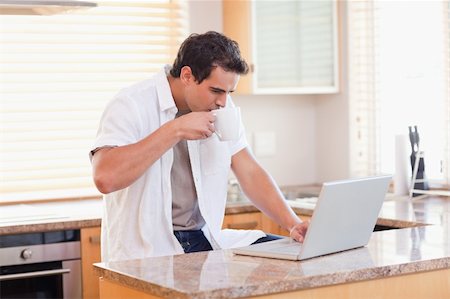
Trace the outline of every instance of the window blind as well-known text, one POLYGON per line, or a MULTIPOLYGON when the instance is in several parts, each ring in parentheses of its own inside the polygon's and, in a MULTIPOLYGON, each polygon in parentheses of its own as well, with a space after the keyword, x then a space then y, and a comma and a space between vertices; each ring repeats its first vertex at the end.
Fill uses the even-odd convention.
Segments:
POLYGON ((378 147, 379 133, 377 121, 378 99, 376 58, 377 60, 376 46, 375 24, 376 16, 376 7, 374 2, 370 0, 368 1, 351 1, 347 2, 348 16, 348 28, 349 36, 348 40, 349 58, 349 92, 350 96, 349 100, 350 120, 350 158, 350 172, 352 176, 368 176, 377 174, 379 171, 379 152, 378 147))
POLYGON ((122 88, 133 83, 150 77, 166 63, 172 63, 180 44, 187 34, 187 16, 184 2, 175 0, 134 1, 100 0, 95 8, 76 10, 54 15, 0 15, 0 74, 1 78, 0 99, 1 138, 0 145, 0 202, 42 199, 89 197, 99 195, 92 182, 91 169, 88 153, 91 148, 102 112, 107 102, 122 88))
POLYGON ((450 172, 449 168, 450 158, 450 72, 449 1, 435 2, 414 2, 409 4, 401 1, 393 2, 375 0, 347 1, 349 44, 349 95, 351 143, 351 176, 375 175, 391 167, 393 172, 394 134, 408 134, 408 126, 417 125, 421 134, 421 150, 425 149, 426 171, 428 179, 431 185, 439 188, 442 183, 449 185, 450 172), (422 17, 428 27, 416 23, 417 16, 422 17), (401 21, 397 17, 403 13, 401 21), (398 43, 399 36, 403 42, 398 43))
POLYGON ((443 1, 444 9, 444 35, 445 45, 444 56, 446 60, 446 70, 444 78, 445 82, 444 84, 447 88, 447 98, 445 103, 446 111, 446 121, 445 119, 446 127, 446 139, 444 142, 445 147, 444 152, 444 158, 442 168, 447 186, 450 186, 450 1, 443 1))

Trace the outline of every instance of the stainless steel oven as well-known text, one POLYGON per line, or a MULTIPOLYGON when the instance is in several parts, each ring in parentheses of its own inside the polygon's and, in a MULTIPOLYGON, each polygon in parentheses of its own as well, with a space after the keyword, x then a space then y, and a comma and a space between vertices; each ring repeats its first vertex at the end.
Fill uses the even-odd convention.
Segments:
POLYGON ((81 278, 80 235, 80 230, 66 230, 62 231, 8 235, 0 236, 0 298, 82 298, 81 278))

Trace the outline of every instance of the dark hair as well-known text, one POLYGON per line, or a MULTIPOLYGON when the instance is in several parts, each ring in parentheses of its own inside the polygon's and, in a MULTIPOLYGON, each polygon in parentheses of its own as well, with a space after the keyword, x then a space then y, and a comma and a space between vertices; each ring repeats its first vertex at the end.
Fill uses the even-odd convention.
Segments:
POLYGON ((225 71, 230 71, 239 74, 247 74, 249 69, 248 65, 241 56, 238 44, 221 33, 210 31, 203 34, 191 34, 181 45, 176 58, 171 69, 170 74, 176 78, 180 77, 182 67, 187 66, 191 68, 193 75, 198 83, 201 83, 204 79, 208 78, 213 68, 218 66, 222 67, 225 71))

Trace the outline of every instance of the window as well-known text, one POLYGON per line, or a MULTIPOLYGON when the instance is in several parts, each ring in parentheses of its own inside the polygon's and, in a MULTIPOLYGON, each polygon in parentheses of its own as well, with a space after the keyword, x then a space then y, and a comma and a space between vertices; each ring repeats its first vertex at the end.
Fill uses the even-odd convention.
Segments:
POLYGON ((338 87, 337 70, 337 1, 257 1, 253 2, 254 42, 253 55, 256 67, 255 87, 259 93, 330 93, 337 92, 338 87))
POLYGON ((143 1, 102 1, 97 1, 98 7, 82 10, 76 10, 54 15, 0 15, 0 74, 1 78, 0 97, 1 138, 0 147, 0 201, 12 201, 42 199, 91 197, 99 194, 93 185, 88 154, 93 142, 100 117, 106 103, 123 87, 151 76, 166 63, 172 63, 180 44, 187 34, 187 19, 183 2, 174 0, 143 1))
POLYGON ((350 57, 350 91, 352 115, 352 147, 354 151, 353 174, 368 175, 379 173, 394 173, 394 141, 397 134, 408 135, 408 126, 417 125, 421 140, 421 150, 425 151, 426 174, 431 183, 449 183, 450 174, 449 167, 449 141, 450 137, 449 88, 449 1, 350 1, 349 5, 350 57))
POLYGON ((380 73, 378 83, 380 87, 380 125, 381 171, 394 173, 394 134, 408 134, 408 126, 417 125, 420 136, 420 148, 425 154, 425 172, 430 180, 443 180, 444 145, 446 138, 446 111, 445 106, 448 92, 447 87, 448 81, 445 81, 444 46, 443 6, 441 1, 420 2, 380 2, 379 35, 379 41, 380 57, 379 61, 380 73), (402 21, 398 22, 398 15, 402 15, 402 21), (417 22, 418 18, 427 21, 417 22), (396 42, 401 35, 401 42, 396 42))

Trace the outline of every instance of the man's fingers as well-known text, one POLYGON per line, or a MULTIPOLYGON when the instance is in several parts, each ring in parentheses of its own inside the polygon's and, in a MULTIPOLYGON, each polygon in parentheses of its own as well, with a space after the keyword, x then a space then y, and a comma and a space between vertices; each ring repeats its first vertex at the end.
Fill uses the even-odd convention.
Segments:
POLYGON ((290 233, 291 238, 299 242, 303 242, 306 234, 307 229, 309 225, 309 222, 306 221, 299 224, 298 224, 291 228, 290 233))

